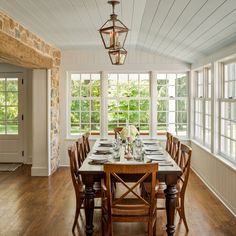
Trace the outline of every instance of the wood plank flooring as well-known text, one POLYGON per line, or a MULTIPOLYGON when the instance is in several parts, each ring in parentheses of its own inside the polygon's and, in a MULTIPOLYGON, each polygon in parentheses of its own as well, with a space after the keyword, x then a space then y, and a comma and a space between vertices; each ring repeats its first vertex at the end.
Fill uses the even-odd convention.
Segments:
MULTIPOLYGON (((35 236, 61 236, 72 235, 71 230, 74 218, 75 198, 73 187, 70 176, 69 168, 60 168, 52 177, 30 177, 30 166, 23 165, 14 172, 0 172, 0 236, 26 235, 35 236)), ((188 187, 186 195, 186 210, 187 218, 190 230, 187 235, 183 223, 178 223, 178 217, 176 217, 176 236, 236 236, 236 219, 214 196, 198 178, 194 173, 191 173, 188 187)), ((114 235, 119 236, 141 236, 146 235, 147 230, 145 225, 133 223, 131 224, 123 223, 114 225, 114 235)), ((165 236, 165 211, 158 211, 157 236, 165 236)), ((101 217, 100 210, 95 210, 94 223, 95 236, 101 236, 101 217)), ((76 230, 76 235, 84 236, 84 229, 85 218, 82 210, 78 228, 76 230)))

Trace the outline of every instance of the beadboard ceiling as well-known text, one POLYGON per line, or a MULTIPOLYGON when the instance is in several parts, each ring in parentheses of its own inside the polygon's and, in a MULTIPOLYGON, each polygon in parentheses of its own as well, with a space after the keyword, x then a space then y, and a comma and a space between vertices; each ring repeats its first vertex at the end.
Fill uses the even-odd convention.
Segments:
MULTIPOLYGON (((118 17, 130 30, 126 43, 126 48, 134 47, 151 53, 173 57, 185 62, 192 63, 202 57, 207 56, 236 41, 236 0, 121 0, 115 11, 118 15, 118 17)), ((111 7, 106 0, 22 0, 0 0, 0 10, 8 14, 30 30, 54 45, 62 49, 68 49, 85 47, 90 46, 102 48, 102 43, 98 30, 108 18, 111 12, 111 7)))

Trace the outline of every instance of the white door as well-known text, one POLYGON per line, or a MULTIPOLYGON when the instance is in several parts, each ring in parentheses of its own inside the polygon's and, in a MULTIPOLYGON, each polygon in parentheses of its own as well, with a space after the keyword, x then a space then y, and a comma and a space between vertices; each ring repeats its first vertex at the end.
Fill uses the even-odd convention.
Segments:
POLYGON ((24 151, 23 150, 23 119, 24 119, 22 111, 23 111, 22 101, 23 95, 23 73, 0 73, 0 162, 23 162, 24 151))

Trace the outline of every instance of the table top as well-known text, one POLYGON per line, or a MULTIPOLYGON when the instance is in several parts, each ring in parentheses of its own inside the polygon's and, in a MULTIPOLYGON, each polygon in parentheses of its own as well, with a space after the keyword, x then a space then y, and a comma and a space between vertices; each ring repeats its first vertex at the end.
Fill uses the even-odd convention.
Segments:
MULTIPOLYGON (((151 161, 158 163, 159 167, 158 168, 158 173, 161 174, 181 174, 182 172, 181 168, 180 168, 167 152, 162 148, 162 152, 165 159, 166 159, 165 162, 161 161, 153 160, 151 161)), ((80 175, 81 174, 103 174, 104 172, 103 168, 103 164, 92 164, 91 160, 88 156, 83 163, 79 170, 80 175)), ((127 160, 124 156, 124 149, 120 148, 120 158, 118 159, 114 159, 113 157, 109 159, 109 163, 126 164, 141 164, 150 162, 150 159, 148 159, 147 155, 144 155, 144 159, 141 161, 137 161, 133 159, 129 160, 127 160)), ((99 138, 94 145, 91 151, 88 155, 91 155, 95 151, 100 141, 99 138)), ((156 142, 158 143, 157 139, 156 142)))

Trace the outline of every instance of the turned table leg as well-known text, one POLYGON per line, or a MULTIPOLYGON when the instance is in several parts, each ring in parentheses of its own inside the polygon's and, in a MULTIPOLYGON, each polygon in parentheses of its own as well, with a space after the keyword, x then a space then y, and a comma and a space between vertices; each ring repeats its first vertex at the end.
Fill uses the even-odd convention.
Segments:
POLYGON ((86 227, 85 231, 87 236, 92 236, 93 234, 93 223, 94 205, 94 195, 93 186, 87 186, 86 184, 85 189, 85 194, 84 205, 85 209, 86 223, 86 227))
POLYGON ((166 199, 166 207, 167 223, 166 227, 167 227, 166 231, 168 235, 169 236, 173 236, 175 231, 174 219, 175 217, 176 199, 176 192, 177 194, 176 185, 174 184, 168 184, 166 190, 165 189, 166 199))

